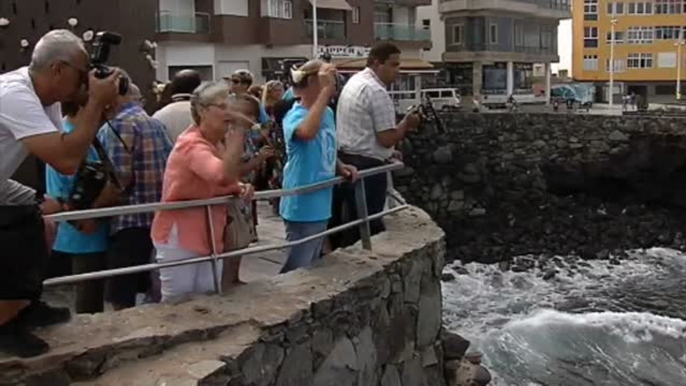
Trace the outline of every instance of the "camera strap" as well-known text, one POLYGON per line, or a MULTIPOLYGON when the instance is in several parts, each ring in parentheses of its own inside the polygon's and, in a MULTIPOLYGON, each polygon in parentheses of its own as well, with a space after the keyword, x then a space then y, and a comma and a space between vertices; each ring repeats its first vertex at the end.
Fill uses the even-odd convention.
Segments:
POLYGON ((118 189, 122 189, 122 187, 118 177, 117 178, 116 170, 111 160, 108 156, 102 144, 97 137, 94 139, 92 144, 96 151, 103 165, 105 173, 107 174, 109 179, 118 189))

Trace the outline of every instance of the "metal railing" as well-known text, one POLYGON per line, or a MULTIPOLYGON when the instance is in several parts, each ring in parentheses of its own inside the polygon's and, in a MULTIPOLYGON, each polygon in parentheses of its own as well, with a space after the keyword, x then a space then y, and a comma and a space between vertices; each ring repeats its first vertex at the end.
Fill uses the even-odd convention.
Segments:
POLYGON ((189 15, 180 15, 174 14, 168 11, 162 11, 158 13, 156 20, 157 22, 156 31, 160 33, 186 33, 209 34, 211 31, 210 14, 197 12, 189 15))
MULTIPOLYGON (((330 20, 318 20, 317 23, 318 34, 318 38, 325 39, 346 39, 346 27, 344 21, 330 20)), ((305 19, 305 23, 308 38, 313 36, 313 20, 309 19, 305 19)))
MULTIPOLYGON (((211 255, 166 263, 153 263, 135 266, 60 277, 49 279, 44 282, 44 286, 53 286, 79 283, 83 281, 103 279, 124 275, 154 271, 163 268, 210 262, 212 266, 215 289, 217 293, 221 293, 220 279, 218 275, 217 265, 218 261, 231 258, 264 252, 289 248, 354 227, 359 227, 362 247, 367 250, 371 250, 371 234, 369 222, 408 208, 408 204, 402 203, 398 206, 373 215, 368 215, 366 201, 364 180, 368 177, 380 174, 387 174, 404 166, 400 162, 360 171, 359 178, 354 184, 358 220, 353 221, 330 229, 326 231, 300 240, 271 245, 258 246, 222 253, 218 252, 215 242, 215 231, 211 217, 211 207, 217 205, 227 205, 230 200, 241 199, 234 196, 227 196, 201 200, 135 205, 67 212, 46 216, 50 220, 57 222, 99 218, 140 213, 148 213, 165 210, 175 210, 205 207, 212 251, 211 255)), ((305 194, 331 187, 335 185, 348 182, 340 176, 323 182, 291 189, 262 191, 255 193, 254 200, 268 200, 274 198, 305 194)))
POLYGON ((431 41, 431 30, 425 29, 408 24, 392 23, 381 23, 377 22, 375 25, 375 38, 378 40, 407 41, 431 41))

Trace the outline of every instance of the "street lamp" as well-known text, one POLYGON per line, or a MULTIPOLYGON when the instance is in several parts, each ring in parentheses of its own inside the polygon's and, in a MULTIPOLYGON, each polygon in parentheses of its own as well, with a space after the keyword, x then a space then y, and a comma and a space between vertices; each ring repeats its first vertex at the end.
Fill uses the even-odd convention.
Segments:
POLYGON ((313 28, 313 48, 312 59, 316 59, 318 56, 318 27, 317 4, 317 0, 312 0, 311 3, 312 3, 313 11, 313 22, 312 20, 313 28))
POLYGON ((683 29, 680 34, 680 40, 674 44, 677 48, 677 69, 676 92, 676 99, 681 101, 681 78, 682 56, 682 46, 686 45, 686 35, 685 37, 683 29))
POLYGON ((615 28, 618 20, 614 18, 611 20, 610 53, 609 68, 610 72, 609 87, 609 109, 613 109, 614 79, 614 74, 615 70, 614 65, 614 58, 615 36, 615 28))

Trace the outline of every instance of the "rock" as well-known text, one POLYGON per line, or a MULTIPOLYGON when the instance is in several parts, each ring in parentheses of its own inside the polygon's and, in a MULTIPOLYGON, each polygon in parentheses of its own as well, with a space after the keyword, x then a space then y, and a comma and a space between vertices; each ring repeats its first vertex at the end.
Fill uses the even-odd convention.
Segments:
POLYGON ((547 146, 546 142, 542 140, 537 140, 533 142, 533 146, 538 148, 542 148, 547 146))
POLYGON ((452 149, 448 146, 444 146, 438 148, 433 154, 433 158, 436 163, 441 164, 448 164, 452 163, 453 159, 452 149))
MULTIPOLYGON (((192 364, 188 368, 188 374, 195 379, 202 380, 214 374, 222 369, 226 366, 226 363, 218 360, 206 360, 192 364)), ((273 373, 268 375, 273 377, 273 373)))
POLYGON ((455 213, 461 211, 464 207, 464 202, 462 201, 458 201, 452 200, 454 201, 451 201, 448 207, 448 211, 451 213, 455 213))
POLYGON ((458 190, 457 191, 453 191, 450 195, 451 199, 460 201, 464 200, 465 196, 465 195, 463 190, 458 190))
POLYGON ((241 370, 248 384, 253 384, 256 386, 267 386, 276 374, 284 358, 284 351, 282 347, 275 344, 261 344, 263 343, 254 346, 243 362, 241 370))
POLYGON ((301 344, 292 349, 286 356, 281 367, 276 381, 275 386, 294 386, 309 385, 313 382, 312 359, 313 360, 309 343, 301 344))
POLYGON ((446 282, 450 282, 455 281, 455 277, 453 274, 449 273, 443 273, 441 276, 441 281, 446 282))
POLYGON ((421 287, 420 289, 421 280, 423 272, 423 266, 419 261, 415 261, 417 262, 412 263, 411 267, 404 279, 404 302, 415 303, 420 300, 420 295, 421 287))
POLYGON ((484 356, 480 353, 474 352, 475 353, 470 353, 465 355, 464 359, 475 365, 480 365, 482 360, 482 356, 484 356))
POLYGON ((491 374, 490 373, 487 369, 482 366, 478 366, 477 365, 473 376, 473 382, 475 382, 477 386, 485 386, 491 382, 492 378, 491 374))
MULTIPOLYGON (((336 344, 334 348, 314 376, 314 386, 353 386, 357 379, 357 372, 359 369, 358 357, 351 341, 347 338, 341 338, 336 344)), ((311 366, 311 362, 304 365, 311 366)))
POLYGON ((615 130, 609 134, 608 139, 616 142, 625 141, 629 140, 629 137, 625 135, 625 134, 618 130, 615 130))
POLYGON ((373 338, 373 333, 371 328, 367 325, 356 339, 355 345, 358 361, 358 368, 360 369, 358 376, 357 386, 377 386, 377 376, 376 372, 377 366, 377 353, 373 338))
POLYGON ((557 272, 557 270, 553 269, 548 269, 543 276, 543 280, 547 281, 552 279, 556 276, 557 272))
POLYGON ((486 213, 486 209, 477 207, 477 208, 472 209, 469 213, 469 216, 474 217, 484 216, 486 213))
POLYGON ((401 377, 403 385, 423 385, 423 369, 420 356, 416 355, 410 360, 405 362, 403 366, 402 376, 401 377))
POLYGON ((517 264, 515 266, 514 264, 511 268, 512 271, 518 273, 527 272, 528 270, 528 269, 525 265, 517 264))
POLYGON ((432 189, 430 195, 430 199, 433 200, 437 200, 441 198, 443 194, 442 188, 440 184, 435 184, 432 189))
POLYGON ((459 274, 460 275, 469 275, 469 272, 465 267, 461 266, 454 266, 453 268, 455 272, 459 274))
POLYGON ((415 174, 415 170, 411 167, 407 166, 403 168, 398 170, 393 171, 393 176, 398 178, 409 177, 415 174))
POLYGON ((434 343, 442 325, 442 303, 440 283, 427 277, 432 273, 428 272, 421 284, 421 296, 419 300, 419 314, 421 317, 417 318, 417 332, 416 343, 418 347, 424 347, 434 343))
POLYGON ((444 332, 442 339, 443 355, 446 360, 461 360, 464 356, 470 345, 469 341, 456 334, 448 332, 444 332))

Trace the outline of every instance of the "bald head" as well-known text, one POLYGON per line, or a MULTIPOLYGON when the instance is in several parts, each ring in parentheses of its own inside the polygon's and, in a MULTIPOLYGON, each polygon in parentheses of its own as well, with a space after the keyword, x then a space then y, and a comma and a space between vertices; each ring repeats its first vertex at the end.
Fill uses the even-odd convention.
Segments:
POLYGON ((171 83, 171 91, 172 95, 177 94, 192 94, 195 89, 200 86, 202 82, 202 78, 199 72, 195 70, 187 69, 176 73, 171 83))
MULTIPOLYGON (((72 65, 77 65, 81 62, 87 62, 88 54, 81 39, 68 30, 53 30, 44 35, 38 42, 33 51, 30 66, 30 70, 34 72, 38 72, 46 69, 56 63, 63 62, 72 65)), ((81 63, 81 67, 85 66, 81 63)))

